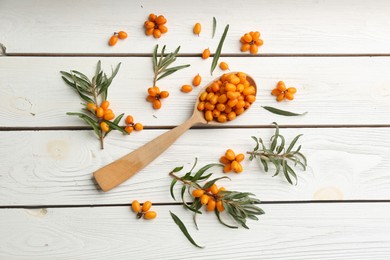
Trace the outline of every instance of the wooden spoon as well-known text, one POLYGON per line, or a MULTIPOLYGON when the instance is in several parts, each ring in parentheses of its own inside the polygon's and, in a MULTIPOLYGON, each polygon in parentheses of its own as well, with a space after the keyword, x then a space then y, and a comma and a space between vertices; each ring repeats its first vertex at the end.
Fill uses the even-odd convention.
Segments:
MULTIPOLYGON (((169 147, 185 132, 195 124, 203 124, 216 125, 221 123, 214 121, 207 122, 204 117, 204 112, 197 109, 199 101, 199 96, 198 96, 192 116, 182 124, 163 134, 134 151, 113 162, 93 173, 94 178, 103 191, 108 191, 117 186, 131 177, 150 163, 169 147)), ((254 86, 257 92, 256 84, 252 77, 247 75, 247 79, 252 86, 254 86)), ((199 93, 201 94, 206 88, 220 78, 217 78, 202 89, 199 93)), ((232 72, 228 74, 236 73, 237 72, 232 72)))

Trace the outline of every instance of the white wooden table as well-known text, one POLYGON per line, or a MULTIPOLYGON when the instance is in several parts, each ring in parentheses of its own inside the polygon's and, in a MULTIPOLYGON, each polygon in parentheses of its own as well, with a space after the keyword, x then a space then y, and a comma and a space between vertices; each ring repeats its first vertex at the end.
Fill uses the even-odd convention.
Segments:
POLYGON ((145 1, 26 1, 0 0, 0 42, 7 48, 0 61, 0 259, 192 259, 327 259, 390 259, 390 42, 390 1, 282 1, 145 1), (306 172, 299 171, 299 184, 291 187, 283 178, 264 173, 256 162, 244 161, 244 172, 223 183, 228 189, 254 192, 264 203, 260 206, 267 212, 257 221, 249 221, 250 230, 232 230, 220 225, 213 214, 204 214, 198 218, 200 230, 196 231, 192 223, 192 215, 170 197, 168 171, 183 164, 188 170, 197 156, 201 165, 216 162, 227 147, 244 152, 253 149, 252 135, 268 138, 273 132, 270 123, 277 121, 288 140, 301 133, 303 150, 308 158, 309 166, 306 172), (200 73, 205 84, 213 79, 209 72, 211 60, 203 61, 198 54, 205 48, 215 49, 226 23, 231 25, 221 59, 229 63, 232 70, 246 72, 255 77, 259 87, 257 101, 245 115, 217 129, 203 128, 191 129, 160 157, 131 179, 112 191, 105 193, 99 191, 91 179, 92 172, 140 146, 189 118, 198 90, 186 95, 180 92, 180 85, 190 82, 195 74, 200 73), (75 69, 91 75, 99 58, 106 70, 122 61, 122 66, 109 91, 109 98, 115 111, 129 113, 145 125, 146 130, 127 136, 112 132, 105 140, 105 149, 100 151, 98 141, 79 119, 67 116, 66 112, 80 110, 80 101, 75 93, 61 81, 59 71, 75 69), (152 50, 156 43, 171 50, 181 45, 181 55, 177 64, 190 63, 191 67, 162 80, 159 85, 172 93, 157 112, 145 100, 146 89, 151 85, 152 50), (169 32, 159 40, 144 36, 143 23, 150 12, 167 16, 169 32), (240 53, 239 37, 250 30, 259 30, 265 43, 256 57, 240 53), (159 217, 152 221, 137 220, 128 207, 133 199, 153 201, 159 217), (297 88, 296 100, 278 104, 269 93, 280 79, 297 88), (169 216, 170 209, 182 219, 197 242, 206 245, 205 249, 194 248, 185 238, 169 216), (306 116, 293 118, 274 115, 262 109, 262 104, 288 110, 309 112, 306 116), (106 44, 112 32, 122 29, 128 32, 130 37, 113 48, 106 44), (192 35, 192 27, 197 21, 204 25, 201 37, 192 35), (216 37, 211 39, 213 15, 218 21, 216 37))

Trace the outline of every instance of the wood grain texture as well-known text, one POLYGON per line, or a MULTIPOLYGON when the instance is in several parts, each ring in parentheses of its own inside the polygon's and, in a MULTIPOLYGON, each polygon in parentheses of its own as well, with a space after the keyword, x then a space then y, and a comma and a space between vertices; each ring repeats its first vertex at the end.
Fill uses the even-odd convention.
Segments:
POLYGON ((223 257, 245 259, 388 259, 390 255, 390 203, 360 204, 322 204, 274 205, 261 205, 267 214, 260 217, 259 221, 248 221, 250 230, 241 229, 233 230, 220 225, 213 213, 206 213, 198 217, 199 231, 195 230, 192 220, 192 214, 179 206, 152 206, 159 213, 154 221, 137 220, 134 213, 127 207, 94 208, 4 209, 0 209, 0 229, 2 233, 0 237, 0 259, 131 259, 135 256, 139 259, 192 259, 195 254, 197 259, 219 259, 223 257), (198 243, 207 246, 203 249, 194 248, 186 239, 169 215, 169 209, 178 215, 186 225, 189 231, 198 243))
MULTIPOLYGON (((92 172, 105 165, 119 158, 165 132, 165 130, 147 130, 127 136, 116 133, 110 134, 105 141, 105 150, 100 150, 98 141, 91 131, 0 132, 0 181, 0 205, 66 205, 128 203, 134 199, 147 200, 163 203, 174 202, 169 194, 170 179, 168 173, 177 166, 184 166, 183 174, 192 167, 195 157, 199 157, 198 167, 211 163, 216 163, 229 147, 238 153, 244 153, 253 149, 254 143, 250 136, 259 136, 267 141, 273 133, 273 129, 198 129, 188 131, 163 154, 133 177, 118 187, 106 193, 98 190, 92 179, 92 172)), ((258 162, 245 160, 243 164, 244 172, 240 174, 228 174, 232 181, 222 180, 219 184, 231 190, 248 191, 257 194, 262 201, 331 200, 390 200, 390 179, 388 173, 390 166, 390 128, 317 129, 281 129, 281 134, 285 136, 288 144, 299 133, 305 134, 298 144, 302 144, 302 152, 308 157, 308 168, 306 172, 296 169, 300 180, 297 186, 289 185, 282 176, 272 177, 272 173, 265 174, 258 162)), ((225 175, 217 168, 212 171, 219 177, 225 175)))
POLYGON ((6 46, 9 53, 151 53, 155 43, 181 46, 184 53, 199 53, 206 48, 215 49, 226 24, 230 23, 230 30, 223 51, 225 53, 240 53, 239 39, 245 33, 256 30, 261 31, 265 44, 260 49, 260 53, 283 53, 287 54, 312 53, 390 53, 390 26, 387 21, 390 10, 390 4, 387 0, 377 1, 373 4, 364 0, 354 1, 345 0, 339 1, 330 0, 322 1, 308 0, 293 2, 285 0, 269 1, 250 0, 240 5, 235 0, 210 2, 205 0, 194 2, 189 0, 177 2, 172 0, 159 2, 137 1, 117 1, 113 3, 109 1, 57 1, 43 0, 35 2, 4 0, 0 2, 0 42, 6 46), (168 22, 168 33, 158 40, 144 35, 143 24, 150 12, 166 15, 168 22), (129 37, 125 41, 121 41, 113 48, 108 46, 107 42, 112 34, 120 30, 127 30, 129 37), (191 31, 196 22, 202 23, 202 32, 198 38, 191 31), (215 15, 218 23, 215 38, 211 39, 212 19, 215 15))
MULTIPOLYGON (((365 58, 359 57, 345 58, 265 58, 225 58, 232 70, 244 71, 254 78, 258 86, 257 101, 249 111, 226 126, 265 125, 275 121, 282 125, 335 125, 390 124, 389 116, 390 110, 390 75, 387 71, 390 66, 390 58, 385 57, 365 58), (294 101, 278 103, 270 93, 279 80, 284 80, 287 85, 296 87, 298 91, 294 101), (296 112, 310 112, 302 117, 286 117, 274 115, 260 107, 266 105, 296 112)), ((0 77, 0 126, 9 127, 40 127, 85 126, 84 122, 75 117, 66 116, 66 112, 81 112, 80 100, 76 93, 62 81, 59 71, 76 69, 89 75, 93 74, 98 58, 15 58, 5 57, 0 59, 0 74, 7 77, 0 77)), ((222 74, 218 68, 212 77, 209 72, 211 60, 204 61, 200 58, 178 58, 177 64, 191 64, 191 67, 180 71, 158 82, 159 88, 170 91, 170 97, 163 101, 162 110, 153 110, 151 104, 145 101, 147 89, 152 84, 152 58, 132 58, 101 58, 105 71, 109 72, 117 63, 122 62, 122 66, 109 91, 109 98, 116 113, 132 114, 136 120, 149 127, 179 125, 190 117, 197 96, 201 87, 222 74), (180 91, 181 85, 191 83, 193 78, 198 72, 203 78, 202 85, 186 95, 180 91)))

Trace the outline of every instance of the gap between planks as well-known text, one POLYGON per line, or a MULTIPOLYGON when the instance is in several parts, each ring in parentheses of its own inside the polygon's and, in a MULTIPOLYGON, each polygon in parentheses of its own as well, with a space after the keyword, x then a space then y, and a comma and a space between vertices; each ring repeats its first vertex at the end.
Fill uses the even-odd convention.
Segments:
MULTIPOLYGON (((129 207, 132 205, 129 203, 120 203, 118 204, 92 204, 70 205, 4 205, 0 206, 0 209, 27 209, 48 208, 80 208, 91 207, 89 208, 98 207, 129 207)), ((388 200, 324 200, 316 201, 312 200, 294 201, 263 201, 260 203, 255 203, 260 205, 265 204, 322 204, 326 204, 330 203, 335 204, 366 203, 390 203, 390 199, 388 200)), ((153 205, 158 206, 174 206, 183 205, 183 203, 177 202, 170 203, 153 203, 153 205)), ((192 203, 187 203, 190 204, 192 203)))
MULTIPOLYGON (((279 128, 300 128, 304 129, 317 128, 389 128, 390 124, 363 124, 359 125, 351 124, 344 124, 342 125, 278 125, 279 128)), ((65 130, 72 130, 87 131, 92 130, 92 128, 87 126, 67 126, 39 127, 0 127, 0 131, 42 131, 65 130)), ((212 126, 204 125, 202 126, 195 126, 190 129, 246 129, 263 128, 265 129, 274 128, 274 125, 238 125, 222 126, 214 125, 212 126)), ((144 126, 144 130, 168 130, 172 129, 177 126, 144 126)))

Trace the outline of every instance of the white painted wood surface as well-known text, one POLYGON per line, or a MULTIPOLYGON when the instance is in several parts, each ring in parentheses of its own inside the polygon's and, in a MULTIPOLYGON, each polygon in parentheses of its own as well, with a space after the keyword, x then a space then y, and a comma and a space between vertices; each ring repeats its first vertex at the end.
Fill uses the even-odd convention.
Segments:
POLYGON ((1 0, 0 5, 0 42, 6 46, 9 53, 151 53, 155 44, 181 45, 184 53, 199 53, 207 47, 215 49, 226 24, 230 23, 230 30, 224 48, 224 53, 240 53, 239 39, 245 33, 255 30, 261 31, 265 44, 258 52, 270 54, 281 53, 285 54, 318 53, 390 53, 390 25, 387 20, 390 9, 390 1, 382 0, 368 3, 364 0, 354 1, 343 0, 337 1, 333 0, 319 1, 314 0, 292 1, 285 0, 267 1, 250 0, 240 5, 235 0, 223 1, 158 1, 75 1, 58 1, 42 0, 37 2, 25 1, 1 0), (169 31, 158 40, 144 35, 143 24, 150 12, 164 15, 168 20, 167 24, 169 31), (114 31, 125 30, 130 34, 127 40, 119 43, 113 49, 106 44, 114 31), (199 38, 191 31, 196 22, 201 22, 203 30, 199 38), (217 19, 217 31, 214 39, 211 38, 213 16, 217 19))
POLYGON ((390 205, 386 203, 323 204, 269 205, 261 205, 266 212, 258 222, 248 221, 249 231, 242 228, 235 230, 229 229, 219 224, 214 214, 206 213, 198 218, 199 231, 195 230, 192 220, 192 213, 186 211, 180 206, 152 206, 159 214, 154 221, 137 220, 128 207, 86 208, 4 209, 0 211, 0 228, 2 235, 0 239, 0 258, 5 259, 133 259, 195 259, 220 259, 224 258, 253 259, 388 259, 390 255, 390 205), (169 216, 169 209, 179 216, 187 226, 189 231, 198 243, 207 246, 203 249, 196 248, 189 243, 169 216))
MULTIPOLYGON (((0 155, 3 159, 0 164, 0 205, 62 205, 128 203, 134 199, 147 200, 164 203, 173 201, 168 193, 171 180, 168 174, 174 167, 184 165, 188 172, 197 156, 199 160, 198 168, 209 163, 217 163, 228 147, 237 152, 252 151, 255 143, 249 136, 260 136, 266 141, 272 136, 274 129, 199 129, 188 131, 169 149, 143 170, 115 189, 106 193, 97 190, 91 178, 92 172, 144 144, 166 130, 147 130, 127 136, 115 133, 110 134, 105 141, 105 150, 101 151, 92 131, 0 132, 0 155)), ((303 153, 307 155, 309 167, 306 172, 296 168, 300 183, 296 186, 289 185, 282 176, 272 177, 273 173, 265 174, 258 161, 243 161, 244 172, 240 174, 229 173, 232 181, 221 180, 220 184, 231 190, 248 191, 257 194, 261 200, 271 201, 332 200, 385 200, 390 198, 390 179, 387 172, 390 167, 390 128, 366 128, 326 129, 317 128, 313 129, 281 129, 281 133, 289 142, 299 133, 305 134, 300 141, 303 153)), ((219 177, 224 175, 221 169, 216 168, 213 172, 219 177)))
MULTIPOLYGON (((101 59, 106 72, 121 61, 123 65, 109 90, 109 98, 116 113, 129 113, 146 126, 172 126, 180 124, 189 118, 201 87, 195 88, 193 92, 185 94, 180 91, 181 85, 191 83, 194 76, 198 73, 203 77, 202 87, 223 73, 218 67, 212 77, 209 72, 212 59, 204 61, 200 58, 179 58, 176 64, 190 64, 192 66, 157 82, 161 88, 170 92, 170 97, 163 101, 162 109, 155 111, 146 99, 147 89, 152 83, 152 58, 83 58, 78 57, 66 58, 43 57, 33 58, 6 57, 0 59, 0 75, 8 75, 0 78, 0 126, 15 127, 82 126, 87 125, 76 117, 67 117, 66 112, 81 112, 80 99, 75 92, 62 81, 59 71, 75 69, 89 75, 93 74, 97 61, 101 59)), ((390 57, 363 57, 333 58, 327 57, 305 58, 234 58, 230 57, 222 59, 228 62, 232 70, 248 72, 256 81, 258 86, 257 101, 245 115, 226 125, 259 125, 263 126, 275 121, 282 125, 335 125, 390 124, 390 75, 388 71, 390 64, 390 57), (294 101, 278 103, 270 93, 279 80, 284 80, 287 85, 296 87, 298 91, 294 101), (262 108, 264 105, 297 112, 309 112, 305 117, 285 117, 272 114, 262 108)))
MULTIPOLYGON (((0 56, 0 188, 0 259, 156 259, 182 259, 197 256, 201 259, 390 259, 390 236, 390 130, 390 24, 388 20, 390 2, 383 0, 373 2, 345 0, 260 1, 250 0, 239 4, 235 1, 102 1, 22 1, 0 0, 0 44, 4 44, 9 55, 37 55, 33 57, 0 56), (264 173, 257 162, 244 161, 244 171, 241 175, 230 174, 232 181, 221 181, 230 190, 251 191, 268 204, 261 205, 267 213, 257 222, 250 221, 251 230, 230 230, 218 224, 214 216, 205 215, 199 218, 200 232, 195 231, 190 214, 179 205, 173 205, 168 190, 170 179, 166 174, 176 166, 183 165, 189 170, 195 157, 199 157, 199 166, 216 161, 228 147, 240 152, 251 150, 254 144, 251 135, 269 138, 274 131, 268 127, 273 120, 286 127, 280 130, 289 141, 300 132, 304 134, 300 141, 309 161, 307 172, 298 171, 299 184, 291 187, 282 177, 264 173), (133 150, 189 117, 199 89, 185 95, 179 91, 181 84, 189 83, 198 72, 203 76, 203 85, 214 78, 209 74, 211 59, 205 61, 197 57, 204 48, 215 50, 226 23, 231 27, 223 49, 223 58, 234 71, 245 71, 255 78, 259 86, 258 101, 245 115, 219 129, 194 129, 189 131, 151 165, 119 187, 107 193, 99 192, 90 177, 93 171, 133 150), (99 58, 106 70, 122 61, 122 67, 110 90, 109 98, 116 113, 129 113, 150 129, 128 136, 112 133, 106 140, 106 149, 102 151, 91 130, 73 130, 85 125, 80 120, 64 115, 69 111, 80 111, 80 101, 76 94, 62 82, 58 71, 76 69, 91 75, 99 58), (191 67, 162 80, 158 85, 172 93, 157 112, 144 99, 152 80, 150 55, 156 43, 172 49, 181 44, 181 52, 189 57, 178 57, 177 64, 190 63, 191 67), (252 30, 259 30, 265 43, 258 54, 272 57, 238 57, 240 35, 252 30), (170 32, 158 40, 144 36, 142 24, 150 12, 166 15, 170 32), (127 206, 133 199, 154 201, 159 216, 155 221, 137 221, 127 206), (297 88, 296 101, 277 103, 269 93, 280 79, 297 88), (189 244, 169 216, 170 209, 180 216, 198 242, 207 246, 203 251, 189 244), (262 104, 298 112, 308 111, 307 116, 296 118, 276 116, 262 109, 262 104), (113 48, 106 45, 110 35, 117 30, 126 30, 130 37, 113 48), (192 27, 196 22, 202 23, 203 31, 199 38, 192 34, 192 27), (212 20, 214 15, 218 22, 216 37, 211 40, 212 20), (59 57, 54 54, 66 54, 74 57, 59 57), (22 131, 26 127, 41 131, 22 131), (327 203, 319 200, 332 200, 338 203, 327 203)), ((214 77, 223 73, 217 68, 214 77)))

